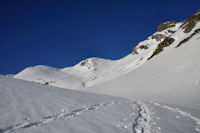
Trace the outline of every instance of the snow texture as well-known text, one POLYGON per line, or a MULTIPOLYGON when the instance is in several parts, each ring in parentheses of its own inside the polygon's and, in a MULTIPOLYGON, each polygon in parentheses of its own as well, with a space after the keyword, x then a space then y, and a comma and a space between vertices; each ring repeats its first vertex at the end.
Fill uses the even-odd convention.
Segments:
POLYGON ((105 132, 114 133, 118 132, 125 133, 160 133, 158 132, 166 133, 170 132, 179 133, 198 133, 199 131, 200 110, 186 107, 181 107, 174 105, 168 105, 151 101, 132 99, 127 99, 121 98, 82 92, 47 86, 26 81, 15 79, 8 77, 0 76, 0 129, 0 133, 18 132, 23 133, 52 133, 56 132, 61 133, 70 132, 79 133, 83 132, 92 133, 100 133, 105 132))
POLYGON ((79 133, 83 132, 90 133, 163 133, 195 133, 200 132, 200 56, 199 33, 200 25, 199 20, 190 32, 186 33, 181 26, 182 22, 176 23, 171 27, 155 33, 140 43, 134 48, 132 53, 121 59, 117 60, 109 60, 97 58, 90 58, 83 61, 74 66, 60 69, 41 65, 27 68, 16 75, 12 76, 0 76, 0 133, 9 132, 32 133, 52 133, 56 132, 61 133, 67 132, 72 133, 79 133), (174 40, 166 43, 165 46, 160 48, 160 44, 167 38, 174 40), (160 50, 155 54, 155 50, 160 50), (182 41, 183 44, 179 45, 182 41), (80 90, 85 92, 77 91, 80 90))

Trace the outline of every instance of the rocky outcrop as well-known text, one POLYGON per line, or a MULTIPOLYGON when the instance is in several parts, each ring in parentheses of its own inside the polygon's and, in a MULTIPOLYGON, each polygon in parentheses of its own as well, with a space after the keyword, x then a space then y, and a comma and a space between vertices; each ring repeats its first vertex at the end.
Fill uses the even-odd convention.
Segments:
POLYGON ((90 66, 89 60, 85 59, 87 60, 84 60, 80 62, 80 66, 88 69, 89 71, 91 68, 91 64, 90 66))
POLYGON ((155 34, 151 36, 152 39, 156 39, 156 41, 161 41, 162 39, 166 39, 166 36, 162 34, 155 34))
POLYGON ((180 46, 184 43, 190 40, 195 34, 200 33, 200 29, 196 29, 198 30, 194 30, 196 31, 193 33, 188 37, 182 40, 176 47, 176 48, 180 46))
POLYGON ((168 32, 172 34, 176 32, 176 31, 171 30, 167 30, 168 32))
POLYGON ((148 49, 148 46, 144 45, 141 45, 140 44, 139 49, 148 49))
POLYGON ((145 50, 149 48, 147 45, 141 45, 137 47, 132 50, 132 54, 135 55, 135 54, 139 54, 137 50, 139 49, 142 50, 142 49, 145 50))
POLYGON ((84 66, 89 65, 88 60, 85 60, 80 62, 80 66, 84 66))
POLYGON ((181 28, 184 29, 184 33, 189 33, 195 26, 198 21, 200 21, 200 10, 198 10, 197 13, 194 14, 182 22, 181 28))
POLYGON ((190 17, 185 20, 181 22, 170 21, 163 23, 158 26, 157 31, 156 33, 152 35, 142 42, 141 42, 132 50, 132 54, 135 55, 142 55, 143 51, 144 52, 149 54, 147 58, 148 60, 157 55, 164 50, 164 48, 169 46, 173 43, 175 42, 175 38, 177 43, 174 45, 176 48, 180 46, 184 43, 191 39, 195 34, 200 33, 200 29, 194 26, 196 26, 196 25, 199 21, 200 23, 200 10, 197 11, 197 12, 190 17), (195 30, 193 28, 195 27, 195 30), (192 30, 192 34, 191 32, 192 30))
POLYGON ((159 25, 157 29, 158 31, 159 32, 160 32, 169 28, 174 27, 175 27, 176 23, 175 21, 170 21, 163 23, 159 25))
POLYGON ((175 40, 174 38, 167 37, 163 42, 158 45, 156 49, 153 53, 151 57, 148 58, 148 60, 155 56, 156 55, 163 51, 164 47, 170 46, 175 40))
POLYGON ((133 48, 132 53, 132 55, 137 55, 138 54, 137 49, 138 48, 133 48))

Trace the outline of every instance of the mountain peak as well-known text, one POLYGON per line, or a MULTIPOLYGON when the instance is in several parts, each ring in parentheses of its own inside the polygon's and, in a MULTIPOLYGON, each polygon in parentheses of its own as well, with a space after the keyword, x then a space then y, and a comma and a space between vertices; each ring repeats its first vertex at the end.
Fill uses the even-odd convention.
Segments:
POLYGON ((165 22, 159 25, 157 29, 158 31, 159 32, 160 32, 169 28, 174 27, 176 26, 176 22, 174 21, 169 21, 165 22))
POLYGON ((93 86, 115 78, 125 74, 136 69, 145 63, 150 59, 160 54, 161 52, 174 49, 178 47, 184 43, 190 40, 195 35, 200 32, 200 22, 199 24, 200 16, 200 10, 187 19, 181 22, 170 21, 162 23, 158 26, 158 30, 154 34, 150 36, 145 40, 141 42, 133 49, 132 53, 125 57, 121 59, 112 61, 107 59, 98 58, 94 57, 86 59, 73 66, 60 69, 53 68, 46 66, 41 66, 31 67, 26 69, 14 76, 14 77, 41 83, 55 86, 59 87, 75 89, 80 89, 78 88, 93 86))
POLYGON ((163 23, 158 26, 157 31, 157 32, 152 35, 145 40, 141 42, 132 50, 132 54, 135 55, 141 55, 145 53, 149 53, 150 56, 149 56, 148 60, 157 55, 164 50, 165 47, 168 47, 173 44, 176 48, 187 41, 197 33, 199 33, 200 29, 199 25, 196 24, 199 23, 200 19, 200 10, 197 11, 197 12, 185 20, 181 22, 169 21, 163 23), (140 46, 145 46, 146 48, 145 50, 144 48, 140 46))
POLYGON ((112 61, 110 60, 105 59, 101 58, 94 57, 90 58, 84 60, 80 62, 76 65, 73 67, 76 67, 78 69, 84 69, 88 71, 88 70, 91 71, 96 71, 97 70, 99 65, 112 61))
POLYGON ((82 61, 78 64, 82 67, 80 68, 88 68, 86 69, 90 70, 95 67, 94 66, 94 65, 92 61, 88 59, 82 61))

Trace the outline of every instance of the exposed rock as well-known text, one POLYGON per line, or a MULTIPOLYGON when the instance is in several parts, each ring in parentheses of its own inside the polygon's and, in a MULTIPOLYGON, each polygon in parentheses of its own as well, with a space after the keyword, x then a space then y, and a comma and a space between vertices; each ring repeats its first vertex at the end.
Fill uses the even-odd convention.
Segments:
POLYGON ((142 45, 138 47, 140 48, 138 49, 148 49, 148 46, 144 45, 142 45))
POLYGON ((160 32, 164 30, 175 26, 176 24, 176 22, 174 21, 170 21, 163 23, 159 25, 157 30, 159 31, 157 32, 160 32))
POLYGON ((88 60, 85 60, 79 63, 81 64, 79 65, 84 66, 88 64, 88 60))
POLYGON ((132 53, 133 55, 138 54, 137 49, 138 48, 133 48, 132 53))
POLYGON ((191 34, 191 35, 180 42, 176 47, 176 48, 183 44, 184 43, 190 40, 195 34, 200 33, 200 29, 196 29, 198 30, 195 30, 195 32, 191 34))
POLYGON ((133 49, 132 52, 133 55, 138 54, 139 54, 137 50, 138 49, 146 49, 150 48, 146 45, 140 45, 140 46, 133 49))
POLYGON ((184 21, 183 21, 181 26, 179 26, 183 29, 184 29, 185 34, 186 33, 189 33, 195 26, 198 21, 200 21, 200 10, 198 10, 197 13, 194 14, 184 21))
MULTIPOLYGON (((158 41, 156 42, 155 42, 156 48, 153 52, 151 56, 147 59, 149 60, 150 59, 164 50, 164 47, 167 47, 171 45, 175 40, 173 36, 170 36, 175 33, 176 35, 176 31, 180 29, 180 32, 182 31, 181 29, 183 29, 183 32, 186 33, 187 33, 191 32, 194 27, 195 27, 196 23, 200 22, 200 10, 197 11, 197 12, 187 19, 183 21, 178 23, 174 21, 170 21, 163 23, 158 26, 158 32, 147 38, 146 40, 150 40, 142 44, 146 44, 144 45, 139 45, 135 47, 132 51, 132 53, 133 55, 141 53, 139 51, 142 49, 146 50, 147 49, 153 45, 154 45, 154 42, 155 41, 158 41), (153 40, 154 38, 154 41, 151 42, 152 39, 153 40), (147 44, 149 45, 146 45, 147 44)), ((196 29, 194 33, 190 34, 192 33, 189 34, 189 37, 186 38, 181 41, 180 39, 180 43, 175 47, 178 47, 192 38, 196 33, 200 33, 200 29, 196 29)))
POLYGON ((153 53, 151 57, 148 58, 148 60, 155 56, 156 55, 163 51, 163 48, 171 45, 175 40, 174 38, 167 37, 163 42, 158 45, 156 49, 153 53))
POLYGON ((172 34, 176 32, 177 31, 168 30, 168 32, 172 34))
POLYGON ((161 41, 162 39, 166 39, 166 36, 162 34, 155 34, 151 36, 152 39, 156 39, 156 41, 161 41))

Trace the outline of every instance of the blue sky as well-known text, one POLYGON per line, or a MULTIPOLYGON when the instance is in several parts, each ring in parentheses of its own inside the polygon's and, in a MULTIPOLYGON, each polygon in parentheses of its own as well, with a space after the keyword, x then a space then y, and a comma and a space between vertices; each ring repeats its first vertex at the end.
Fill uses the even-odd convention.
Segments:
POLYGON ((84 59, 91 57, 97 57, 111 59, 118 59, 129 54, 134 46, 156 31, 158 25, 163 22, 172 20, 175 21, 181 21, 192 15, 199 8, 200 0, 168 0, 164 1, 158 0, 92 0, 62 0, 1 0, 0 5, 0 74, 16 73, 27 67, 41 64, 60 68, 73 65, 84 59))

